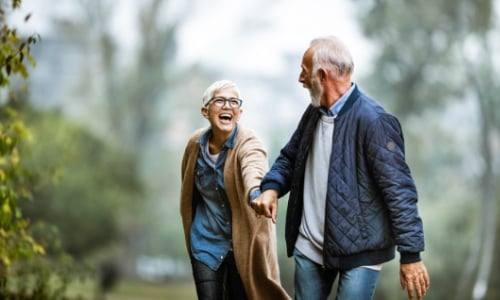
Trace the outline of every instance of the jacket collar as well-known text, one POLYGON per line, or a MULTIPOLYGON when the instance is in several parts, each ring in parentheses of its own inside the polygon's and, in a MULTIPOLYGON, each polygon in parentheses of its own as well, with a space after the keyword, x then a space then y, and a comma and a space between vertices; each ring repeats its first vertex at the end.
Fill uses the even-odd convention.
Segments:
POLYGON ((356 83, 354 89, 349 97, 345 103, 340 111, 339 110, 338 117, 339 117, 349 110, 358 99, 361 94, 361 93, 358 88, 357 84, 356 83))

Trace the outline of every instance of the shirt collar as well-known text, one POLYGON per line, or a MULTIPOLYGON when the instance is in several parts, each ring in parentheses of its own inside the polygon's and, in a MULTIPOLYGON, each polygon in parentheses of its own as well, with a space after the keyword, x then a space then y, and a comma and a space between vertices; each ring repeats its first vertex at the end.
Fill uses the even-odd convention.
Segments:
POLYGON ((355 83, 352 83, 350 88, 330 107, 328 111, 324 108, 322 106, 320 110, 323 114, 327 115, 331 115, 335 117, 336 117, 355 88, 355 83))
MULTIPOLYGON (((231 135, 225 142, 223 146, 223 147, 228 148, 233 148, 236 141, 236 137, 238 129, 238 124, 236 124, 231 135)), ((198 141, 201 145, 205 145, 208 143, 209 137, 210 137, 212 133, 212 129, 211 128, 207 128, 209 129, 202 135, 200 137, 198 140, 198 141)))

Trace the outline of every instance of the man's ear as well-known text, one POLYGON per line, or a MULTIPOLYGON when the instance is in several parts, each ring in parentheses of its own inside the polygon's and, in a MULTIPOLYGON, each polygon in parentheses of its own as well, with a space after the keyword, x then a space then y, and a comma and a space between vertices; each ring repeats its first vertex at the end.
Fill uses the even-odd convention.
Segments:
POLYGON ((204 106, 201 108, 201 113, 203 116, 204 117, 208 119, 208 108, 204 106))
POLYGON ((318 75, 321 82, 322 82, 326 79, 327 75, 326 71, 322 68, 321 68, 319 69, 318 70, 318 75))

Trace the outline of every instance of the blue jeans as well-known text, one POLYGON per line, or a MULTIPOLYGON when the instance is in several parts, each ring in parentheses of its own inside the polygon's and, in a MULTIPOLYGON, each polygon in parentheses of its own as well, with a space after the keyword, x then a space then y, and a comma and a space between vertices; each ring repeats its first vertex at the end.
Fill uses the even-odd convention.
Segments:
POLYGON ((339 279, 336 300, 349 300, 353 299, 360 300, 373 298, 380 272, 376 270, 360 267, 348 270, 330 269, 325 269, 320 265, 310 260, 299 251, 295 249, 293 254, 295 259, 295 299, 300 300, 306 299, 311 300, 320 300, 327 299, 332 289, 335 280, 338 274, 339 279))
POLYGON ((229 252, 220 267, 215 271, 193 258, 191 258, 191 263, 198 299, 203 300, 239 299, 243 300, 247 299, 239 273, 236 267, 233 253, 229 252))

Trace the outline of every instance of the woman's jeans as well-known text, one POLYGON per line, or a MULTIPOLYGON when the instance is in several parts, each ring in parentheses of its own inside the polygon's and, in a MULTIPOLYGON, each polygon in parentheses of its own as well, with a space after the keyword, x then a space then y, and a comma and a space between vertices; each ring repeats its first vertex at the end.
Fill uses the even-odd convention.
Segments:
POLYGON ((216 272, 202 263, 191 257, 191 263, 198 299, 209 300, 234 299, 241 300, 247 299, 241 279, 235 264, 234 256, 232 252, 229 252, 224 261, 216 272))
POLYGON ((339 274, 339 280, 336 300, 350 300, 354 299, 358 300, 371 299, 373 298, 380 272, 379 271, 363 267, 358 267, 350 270, 326 269, 310 260, 299 251, 295 249, 293 254, 295 259, 295 299, 300 300, 306 299, 309 300, 320 300, 327 299, 332 289, 335 279, 339 274))

